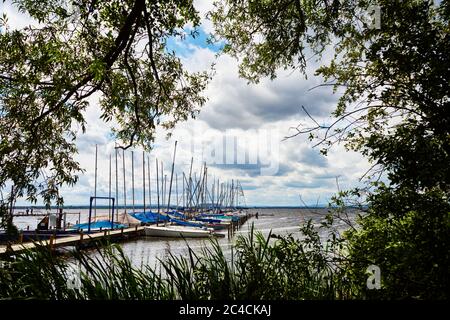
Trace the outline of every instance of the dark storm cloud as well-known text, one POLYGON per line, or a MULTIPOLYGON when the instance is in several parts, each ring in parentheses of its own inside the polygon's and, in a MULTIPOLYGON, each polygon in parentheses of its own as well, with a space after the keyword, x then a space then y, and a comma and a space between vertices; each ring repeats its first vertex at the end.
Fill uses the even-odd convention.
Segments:
POLYGON ((221 130, 236 128, 245 129, 257 128, 264 124, 284 120, 307 117, 301 106, 305 106, 312 117, 321 118, 328 116, 336 104, 337 98, 329 87, 320 87, 309 90, 321 83, 319 78, 313 77, 308 81, 298 75, 292 75, 288 77, 280 77, 273 82, 266 80, 256 85, 248 85, 244 80, 230 77, 217 78, 212 85, 220 88, 220 90, 214 89, 218 93, 210 97, 207 108, 200 114, 200 118, 213 128, 221 130))

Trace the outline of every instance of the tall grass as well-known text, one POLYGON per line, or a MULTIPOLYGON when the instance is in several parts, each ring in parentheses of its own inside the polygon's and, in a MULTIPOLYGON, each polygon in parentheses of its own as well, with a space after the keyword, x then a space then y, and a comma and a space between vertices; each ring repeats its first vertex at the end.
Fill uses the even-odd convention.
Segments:
POLYGON ((311 231, 313 226, 307 224, 304 231, 311 233, 303 240, 296 239, 291 236, 277 236, 270 234, 265 237, 260 233, 252 231, 247 235, 238 235, 229 255, 225 252, 216 240, 212 239, 210 244, 197 252, 188 247, 188 254, 183 256, 170 254, 168 258, 160 261, 156 267, 144 266, 138 268, 134 267, 118 245, 105 245, 97 248, 98 254, 94 255, 81 251, 72 252, 70 258, 57 256, 44 247, 18 255, 11 263, 10 268, 0 269, 0 299, 147 299, 271 299, 324 299, 347 298, 354 295, 351 287, 345 281, 332 253, 335 249, 321 244, 318 235, 311 231), (80 279, 79 286, 72 286, 74 276, 80 279))

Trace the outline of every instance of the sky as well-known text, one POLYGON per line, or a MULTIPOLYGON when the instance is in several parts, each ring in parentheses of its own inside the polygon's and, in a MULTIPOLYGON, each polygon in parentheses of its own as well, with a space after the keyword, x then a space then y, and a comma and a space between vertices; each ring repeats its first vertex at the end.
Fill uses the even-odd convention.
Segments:
MULTIPOLYGON (((199 175, 203 162, 207 164, 209 181, 229 182, 239 180, 246 196, 241 203, 251 206, 294 206, 327 204, 331 196, 337 192, 337 176, 340 189, 347 189, 361 184, 359 180, 370 166, 360 154, 346 151, 343 146, 335 146, 325 158, 306 136, 283 139, 295 132, 291 128, 309 120, 300 107, 304 105, 319 123, 330 123, 330 112, 335 108, 339 94, 333 94, 331 87, 314 88, 324 80, 313 75, 318 63, 311 60, 307 68, 307 79, 297 71, 280 70, 275 80, 263 79, 257 84, 249 84, 238 76, 238 63, 234 58, 224 55, 215 55, 220 47, 206 44, 206 39, 209 33, 214 31, 212 24, 205 17, 207 11, 212 8, 212 1, 198 0, 195 4, 202 17, 202 23, 199 30, 200 36, 195 39, 189 38, 184 42, 170 41, 168 46, 180 56, 186 69, 192 71, 208 70, 214 62, 216 71, 204 94, 208 99, 197 118, 179 124, 170 139, 166 139, 166 133, 159 129, 153 151, 145 156, 150 162, 152 203, 156 203, 155 159, 163 161, 165 173, 169 177, 175 141, 178 141, 174 173, 178 173, 178 189, 181 194, 182 171, 188 173, 192 156, 194 171, 199 175)), ((66 205, 89 205, 89 196, 94 195, 95 175, 95 148, 98 147, 97 196, 107 196, 109 192, 109 158, 112 154, 112 194, 115 194, 115 172, 114 141, 111 136, 110 125, 101 121, 99 107, 97 102, 98 96, 94 96, 85 114, 87 126, 85 135, 80 132, 77 138, 78 153, 74 156, 85 170, 75 187, 62 187, 61 193, 66 205)), ((134 155, 135 204, 143 203, 142 150, 137 148, 125 151, 126 200, 128 205, 132 203, 132 150, 134 155)), ((8 2, 0 2, 0 12, 8 15, 11 27, 20 28, 32 23, 30 19, 19 13, 8 2)), ((123 187, 123 157, 119 153, 118 162, 119 205, 124 202, 123 187)), ((148 171, 146 162, 146 193, 148 194, 148 171)), ((16 205, 27 205, 23 199, 18 201, 16 205)), ((326 51, 324 60, 330 55, 326 51)))

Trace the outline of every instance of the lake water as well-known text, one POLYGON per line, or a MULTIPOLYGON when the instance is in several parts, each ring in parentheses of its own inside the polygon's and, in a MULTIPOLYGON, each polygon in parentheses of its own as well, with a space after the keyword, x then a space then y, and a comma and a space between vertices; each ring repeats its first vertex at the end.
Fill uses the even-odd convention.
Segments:
MULTIPOLYGON (((247 234, 253 225, 255 231, 259 231, 266 235, 270 232, 281 235, 291 234, 295 237, 300 237, 299 227, 303 222, 311 218, 317 226, 329 211, 325 209, 316 208, 312 209, 298 208, 257 208, 255 209, 248 209, 248 213, 260 213, 258 218, 253 217, 243 224, 235 234, 247 234)), ((164 259, 168 256, 169 252, 176 255, 183 255, 187 254, 187 244, 185 240, 181 239, 144 237, 128 241, 120 244, 127 255, 135 266, 148 265, 154 266, 157 262, 157 259, 164 259)), ((31 217, 14 217, 14 224, 20 229, 26 229, 28 225, 31 231, 43 217, 31 217)), ((71 209, 66 211, 73 214, 67 214, 67 222, 74 224, 81 219, 81 223, 88 221, 88 210, 84 209, 71 209)), ((236 237, 228 238, 226 230, 218 231, 225 234, 225 238, 218 238, 219 243, 226 254, 229 251, 236 237)), ((189 239, 187 241, 190 247, 197 251, 206 246, 211 245, 208 239, 189 239)), ((108 215, 108 209, 97 209, 97 215, 108 215)), ((91 254, 96 254, 94 250, 91 254)))

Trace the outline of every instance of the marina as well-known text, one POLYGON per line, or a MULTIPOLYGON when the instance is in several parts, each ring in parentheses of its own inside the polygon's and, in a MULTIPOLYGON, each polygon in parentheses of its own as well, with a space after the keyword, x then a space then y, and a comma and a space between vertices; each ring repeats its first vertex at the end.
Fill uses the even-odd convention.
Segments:
POLYGON ((156 188, 156 207, 151 206, 152 201, 151 170, 149 157, 142 151, 142 203, 137 203, 135 196, 135 164, 134 151, 131 151, 131 205, 127 205, 127 194, 126 157, 125 150, 122 149, 122 181, 119 180, 118 154, 119 150, 115 148, 115 198, 112 193, 112 153, 109 157, 109 191, 107 195, 97 194, 98 156, 98 145, 95 146, 95 174, 93 195, 89 199, 89 209, 87 217, 79 212, 69 212, 61 207, 45 212, 32 208, 10 210, 11 219, 28 218, 26 228, 18 226, 18 235, 12 235, 5 232, 0 232, 0 255, 13 254, 42 245, 52 248, 71 246, 81 248, 86 247, 91 243, 102 241, 119 241, 139 236, 174 238, 185 238, 232 237, 236 230, 252 216, 242 205, 246 201, 240 182, 233 180, 222 183, 214 178, 208 185, 208 170, 206 163, 202 164, 199 175, 193 171, 193 157, 190 165, 189 174, 182 172, 182 189, 179 193, 178 173, 174 173, 176 157, 177 141, 175 141, 169 181, 164 169, 164 164, 155 159, 156 177, 154 191, 156 188), (96 201, 108 201, 107 211, 100 213, 96 201), (123 202, 119 210, 119 182, 123 183, 123 202), (29 222, 32 217, 38 218, 36 228, 29 222), (79 218, 73 222, 73 217, 79 218))
MULTIPOLYGON (((312 218, 319 226, 320 219, 326 215, 328 209, 286 208, 249 208, 248 211, 250 218, 239 227, 237 225, 233 234, 230 238, 228 229, 220 230, 216 232, 224 236, 209 238, 174 238, 146 236, 141 226, 138 230, 142 230, 135 235, 121 237, 120 230, 114 231, 115 238, 110 240, 120 245, 125 253, 136 267, 143 265, 154 265, 158 259, 165 259, 170 253, 176 255, 183 255, 187 253, 188 245, 192 250, 200 251, 210 244, 210 239, 216 239, 224 250, 228 253, 237 235, 244 235, 250 232, 252 227, 257 232, 261 232, 266 236, 270 233, 281 235, 286 235, 290 234, 296 237, 300 237, 300 225, 304 219, 312 218), (255 217, 258 212, 258 218, 255 217)), ((84 234, 83 241, 79 241, 81 236, 78 234, 72 237, 75 242, 69 244, 65 241, 63 246, 53 246, 54 249, 62 252, 73 250, 80 244, 79 248, 81 248, 89 254, 96 255, 96 251, 90 249, 95 247, 96 242, 90 241, 90 235, 84 234)), ((68 220, 77 219, 78 215, 70 215, 71 212, 81 212, 82 220, 87 219, 89 214, 88 209, 83 209, 73 208, 68 210, 68 220)), ((18 226, 25 227, 32 219, 25 217, 19 217, 16 222, 18 226)), ((103 231, 92 233, 98 235, 96 239, 100 241, 108 239, 103 231)), ((107 214, 108 209, 99 209, 97 213, 101 215, 107 214)), ((11 245, 18 251, 23 245, 15 243, 11 245)), ((124 229, 125 235, 135 229, 133 227, 124 229)), ((49 244, 49 239, 41 241, 45 244, 49 244)), ((56 238, 56 242, 62 241, 65 238, 56 238)), ((2 245, 0 250, 5 251, 6 247, 2 245)), ((31 243, 26 246, 32 246, 31 243)))
MULTIPOLYGON (((238 220, 224 224, 225 228, 221 228, 219 233, 213 228, 209 228, 199 223, 199 227, 185 226, 169 221, 157 223, 143 223, 130 226, 121 225, 113 229, 109 226, 109 222, 102 221, 100 228, 93 228, 97 223, 91 223, 91 230, 89 231, 89 223, 81 224, 76 225, 79 229, 51 230, 20 230, 18 236, 14 239, 7 239, 3 238, 0 247, 0 255, 10 255, 19 253, 25 250, 32 250, 39 246, 45 246, 54 249, 64 247, 88 248, 100 242, 120 242, 138 238, 146 237, 189 238, 227 237, 229 240, 240 227, 250 218, 254 216, 250 213, 239 217, 238 220), (153 229, 153 233, 148 231, 153 229)), ((23 221, 18 223, 19 226, 25 223, 28 225, 31 217, 27 216, 19 216, 23 221)), ((78 212, 77 215, 88 218, 90 213, 86 211, 84 213, 78 212)), ((174 219, 181 223, 183 220, 174 219)), ((69 216, 72 212, 66 212, 69 216)))

